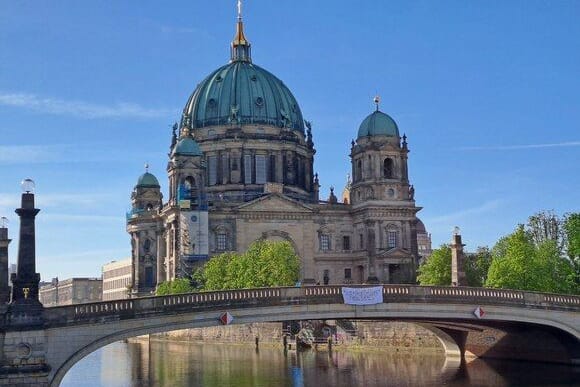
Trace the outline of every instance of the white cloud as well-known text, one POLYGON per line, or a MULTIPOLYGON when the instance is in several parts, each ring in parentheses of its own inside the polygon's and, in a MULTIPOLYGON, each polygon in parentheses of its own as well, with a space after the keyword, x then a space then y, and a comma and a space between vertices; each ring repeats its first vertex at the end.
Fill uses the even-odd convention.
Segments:
MULTIPOLYGON (((101 203, 107 200, 112 200, 116 198, 113 194, 99 193, 93 193, 89 194, 83 193, 74 194, 64 193, 46 193, 48 194, 36 195, 36 205, 46 207, 71 206, 90 206, 101 203)), ((0 193, 0 206, 16 206, 20 204, 20 197, 19 193, 0 193)))
POLYGON ((90 146, 63 144, 55 144, 53 145, 0 145, 0 165, 21 164, 58 163, 74 161, 75 163, 84 162, 112 162, 139 159, 145 160, 154 159, 160 155, 160 152, 128 151, 125 149, 117 149, 107 146, 107 152, 102 152, 97 143, 90 146))
POLYGON ((459 150, 511 150, 534 149, 550 148, 561 147, 571 147, 580 146, 580 141, 570 141, 566 142, 554 143, 534 144, 512 145, 484 146, 459 147, 459 150))
POLYGON ((54 221, 71 223, 76 222, 93 224, 97 222, 103 222, 107 223, 112 222, 120 222, 124 221, 123 215, 113 216, 102 215, 82 214, 75 214, 53 213, 46 213, 43 218, 44 221, 54 221))
POLYGON ((28 109, 38 112, 59 115, 67 115, 82 118, 92 119, 99 118, 152 118, 163 117, 175 114, 176 110, 172 109, 145 108, 135 103, 119 103, 110 106, 94 104, 80 101, 71 101, 59 99, 41 97, 34 94, 20 93, 10 93, 0 92, 0 105, 18 107, 28 109))
POLYGON ((488 201, 479 206, 461 210, 451 213, 439 216, 424 219, 424 223, 429 225, 434 224, 441 224, 445 223, 450 224, 453 222, 456 222, 470 216, 483 214, 497 209, 503 203, 503 199, 497 199, 488 201))
POLYGON ((13 146, 0 145, 0 164, 11 164, 34 163, 54 162, 59 160, 62 156, 66 147, 61 145, 11 145, 13 146))

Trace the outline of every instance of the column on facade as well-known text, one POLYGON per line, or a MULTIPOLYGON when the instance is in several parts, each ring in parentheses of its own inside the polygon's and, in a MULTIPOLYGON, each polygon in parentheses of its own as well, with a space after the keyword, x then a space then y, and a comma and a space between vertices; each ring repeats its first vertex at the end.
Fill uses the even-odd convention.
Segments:
POLYGON ((133 278, 133 291, 138 292, 140 285, 140 273, 141 269, 140 256, 140 245, 141 247, 140 238, 140 232, 136 231, 134 235, 135 243, 134 255, 133 278))
POLYGON ((166 254, 165 253, 165 242, 163 237, 164 235, 164 230, 156 231, 156 238, 157 252, 155 264, 156 266, 156 277, 155 282, 158 286, 158 284, 164 281, 164 262, 166 254))

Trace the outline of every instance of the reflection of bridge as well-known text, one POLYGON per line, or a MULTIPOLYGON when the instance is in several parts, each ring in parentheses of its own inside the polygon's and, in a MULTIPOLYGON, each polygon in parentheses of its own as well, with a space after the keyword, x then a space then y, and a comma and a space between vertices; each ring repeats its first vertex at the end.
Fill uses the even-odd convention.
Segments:
POLYGON ((580 297, 506 290, 452 287, 427 287, 404 285, 383 285, 383 304, 356 306, 344 304, 340 286, 325 286, 237 290, 153 297, 48 308, 43 311, 43 327, 13 330, 8 326, 3 338, 2 368, 4 375, 0 383, 15 385, 16 379, 10 379, 19 368, 27 370, 30 383, 46 383, 57 386, 70 367, 88 354, 105 345, 125 338, 180 329, 219 325, 218 316, 228 310, 234 317, 234 323, 267 322, 314 319, 359 319, 408 321, 417 323, 433 332, 439 338, 448 358, 459 358, 465 354, 486 357, 504 357, 578 364, 580 357, 580 297), (479 305, 485 312, 482 318, 476 317, 473 312, 479 305))

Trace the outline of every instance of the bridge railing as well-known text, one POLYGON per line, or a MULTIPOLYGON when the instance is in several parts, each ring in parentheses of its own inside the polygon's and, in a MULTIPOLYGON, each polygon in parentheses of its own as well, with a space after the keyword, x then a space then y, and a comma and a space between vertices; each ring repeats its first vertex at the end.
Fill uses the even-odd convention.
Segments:
MULTIPOLYGON (((45 314, 50 325, 92 322, 99 320, 118 319, 132 317, 145 317, 156 313, 189 310, 231 309, 252 306, 268 306, 343 303, 342 290, 343 286, 334 285, 326 286, 286 287, 230 290, 138 298, 47 308, 45 314)), ((563 309, 580 311, 580 296, 526 292, 517 290, 459 287, 400 285, 382 285, 383 303, 449 303, 483 305, 504 305, 508 306, 559 310, 563 309)), ((348 287, 367 287, 370 285, 348 285, 348 287)))

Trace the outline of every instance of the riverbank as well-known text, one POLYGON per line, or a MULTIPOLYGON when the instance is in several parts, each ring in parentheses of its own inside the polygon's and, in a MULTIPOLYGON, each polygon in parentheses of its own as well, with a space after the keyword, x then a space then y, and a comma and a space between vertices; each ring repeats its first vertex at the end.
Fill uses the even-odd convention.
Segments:
MULTIPOLYGON (((403 353, 423 353, 444 354, 443 348, 435 335, 426 329, 416 324, 400 322, 357 321, 353 323, 354 331, 348 332, 338 326, 332 336, 334 350, 365 351, 379 351, 403 353)), ((151 335, 151 340, 192 342, 201 343, 240 345, 255 345, 257 337, 260 346, 277 347, 282 348, 284 333, 282 329, 282 323, 251 323, 253 324, 221 326, 181 330, 151 335)), ((148 336, 143 336, 135 341, 149 340, 148 336)))

